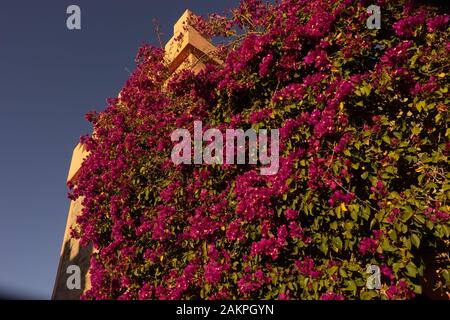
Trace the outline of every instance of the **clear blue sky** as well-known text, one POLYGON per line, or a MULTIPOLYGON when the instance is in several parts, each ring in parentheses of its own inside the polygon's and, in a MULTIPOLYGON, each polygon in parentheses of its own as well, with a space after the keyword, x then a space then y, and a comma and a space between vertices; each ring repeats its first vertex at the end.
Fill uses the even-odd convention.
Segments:
POLYGON ((167 41, 172 35, 172 26, 187 7, 198 14, 223 11, 237 4, 238 0, 74 0, 70 1, 60 0, 0 1, 0 297, 49 299, 53 287, 69 205, 65 183, 73 149, 82 135, 91 131, 90 125, 84 119, 84 114, 90 110, 101 110, 105 107, 107 98, 116 96, 129 75, 127 70, 133 70, 135 53, 142 42, 158 45, 152 26, 152 18, 158 19, 164 33, 163 40, 167 41), (66 27, 66 8, 72 4, 80 5, 82 29, 78 31, 69 31, 66 27))

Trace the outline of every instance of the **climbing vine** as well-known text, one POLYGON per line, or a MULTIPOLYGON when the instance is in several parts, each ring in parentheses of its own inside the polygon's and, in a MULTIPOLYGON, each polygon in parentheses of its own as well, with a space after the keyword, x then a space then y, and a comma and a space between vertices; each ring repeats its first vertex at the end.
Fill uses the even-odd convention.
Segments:
MULTIPOLYGON (((116 99, 110 99, 104 112, 87 114, 94 127, 94 134, 81 139, 90 154, 79 171, 76 185, 71 185, 70 199, 83 198, 83 210, 72 233, 85 245, 93 243, 95 249, 91 259, 91 288, 83 296, 87 299, 409 299, 421 294, 428 265, 425 253, 432 257, 449 252, 450 220, 449 212, 450 178, 448 157, 450 149, 449 84, 449 16, 430 6, 416 4, 411 1, 285 0, 275 4, 254 0, 245 0, 226 17, 213 14, 209 18, 194 17, 191 22, 203 34, 226 39, 216 52, 223 65, 209 64, 197 75, 187 70, 170 77, 162 50, 147 45, 138 50, 136 69, 116 99), (192 129, 195 120, 202 121, 205 128, 280 129, 280 169, 276 175, 259 175, 259 165, 173 165, 170 156, 173 144, 169 135, 177 128, 192 129), (367 29, 367 8, 372 3, 381 7, 382 29, 367 29), (367 265, 379 266, 382 286, 377 290, 367 288, 367 265)), ((449 290, 449 256, 438 266, 434 289, 443 294, 449 290)))

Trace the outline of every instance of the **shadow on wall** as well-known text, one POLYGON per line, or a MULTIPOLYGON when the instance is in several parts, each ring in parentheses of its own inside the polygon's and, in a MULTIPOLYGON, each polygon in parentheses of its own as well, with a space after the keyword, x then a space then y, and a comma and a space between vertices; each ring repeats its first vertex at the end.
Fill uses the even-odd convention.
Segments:
POLYGON ((79 300, 81 294, 89 287, 90 283, 88 283, 89 279, 88 274, 90 262, 90 255, 92 252, 92 245, 85 247, 80 246, 77 240, 70 239, 65 242, 63 251, 58 269, 55 286, 53 291, 52 300, 79 300), (80 289, 74 289, 70 290, 67 285, 67 280, 73 273, 67 273, 68 267, 74 265, 79 267, 81 272, 80 279, 81 284, 80 289), (77 251, 74 257, 73 255, 73 251, 77 251))
POLYGON ((442 288, 440 289, 435 289, 439 286, 442 286, 446 281, 443 274, 450 260, 450 240, 442 240, 436 248, 431 248, 428 246, 424 246, 420 251, 420 255, 425 263, 425 270, 421 282, 423 294, 419 297, 423 299, 440 300, 450 300, 450 291, 442 288))

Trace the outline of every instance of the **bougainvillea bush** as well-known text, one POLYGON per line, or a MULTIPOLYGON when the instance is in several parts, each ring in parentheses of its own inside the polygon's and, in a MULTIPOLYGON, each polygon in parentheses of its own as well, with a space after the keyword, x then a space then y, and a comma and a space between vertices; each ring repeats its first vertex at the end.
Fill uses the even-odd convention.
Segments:
POLYGON ((108 108, 100 113, 88 113, 88 119, 94 124, 94 134, 81 139, 89 153, 70 192, 71 199, 82 198, 84 208, 72 233, 86 245, 92 242, 95 249, 91 259, 91 288, 83 296, 88 299, 408 299, 421 295, 423 286, 433 280, 433 291, 442 294, 449 290, 449 212, 450 178, 448 157, 450 149, 449 84, 449 16, 431 7, 407 1, 288 0, 278 3, 247 0, 225 17, 214 14, 207 18, 193 17, 192 22, 203 34, 225 39, 217 53, 223 65, 208 64, 197 76, 188 70, 170 76, 162 49, 145 45, 138 52, 136 69, 116 99, 110 99, 108 108), (170 135, 177 127, 192 130, 194 120, 203 121, 203 128, 280 129, 280 169, 276 175, 260 175, 259 165, 174 165, 170 157, 173 146, 170 135), (373 4, 381 7, 381 29, 370 30, 366 25, 368 6, 373 4), (379 266, 381 273, 381 289, 368 289, 367 265, 379 266), (433 279, 425 278, 426 271, 432 270, 433 279))

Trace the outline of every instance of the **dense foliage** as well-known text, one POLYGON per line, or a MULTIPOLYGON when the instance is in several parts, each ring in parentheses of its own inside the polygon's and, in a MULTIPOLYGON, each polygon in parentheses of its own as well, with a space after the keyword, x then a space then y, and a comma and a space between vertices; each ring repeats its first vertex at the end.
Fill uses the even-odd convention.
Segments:
MULTIPOLYGON (((169 78, 162 50, 148 46, 141 47, 137 57, 137 67, 117 99, 111 99, 105 112, 88 114, 95 128, 93 135, 81 138, 90 154, 83 165, 69 196, 73 199, 83 197, 84 209, 73 232, 84 244, 93 243, 95 250, 91 260, 91 288, 83 297, 89 299, 251 299, 409 299, 420 293, 425 268, 424 253, 448 252, 450 178, 448 157, 450 149, 449 84, 449 16, 432 8, 416 5, 411 1, 287 0, 277 4, 246 0, 227 17, 212 15, 207 19, 196 17, 193 22, 202 33, 227 39, 217 52, 224 65, 209 64, 198 76, 188 70, 169 78), (272 176, 260 176, 258 165, 173 165, 170 156, 173 145, 169 136, 175 128, 191 128, 194 120, 202 120, 205 128, 281 128, 280 171, 272 176), (368 30, 366 7, 377 3, 383 12, 381 30, 368 30), (380 291, 366 288, 367 264, 381 267, 382 285, 380 291)), ((438 290, 449 290, 449 260, 438 271, 438 290)))

